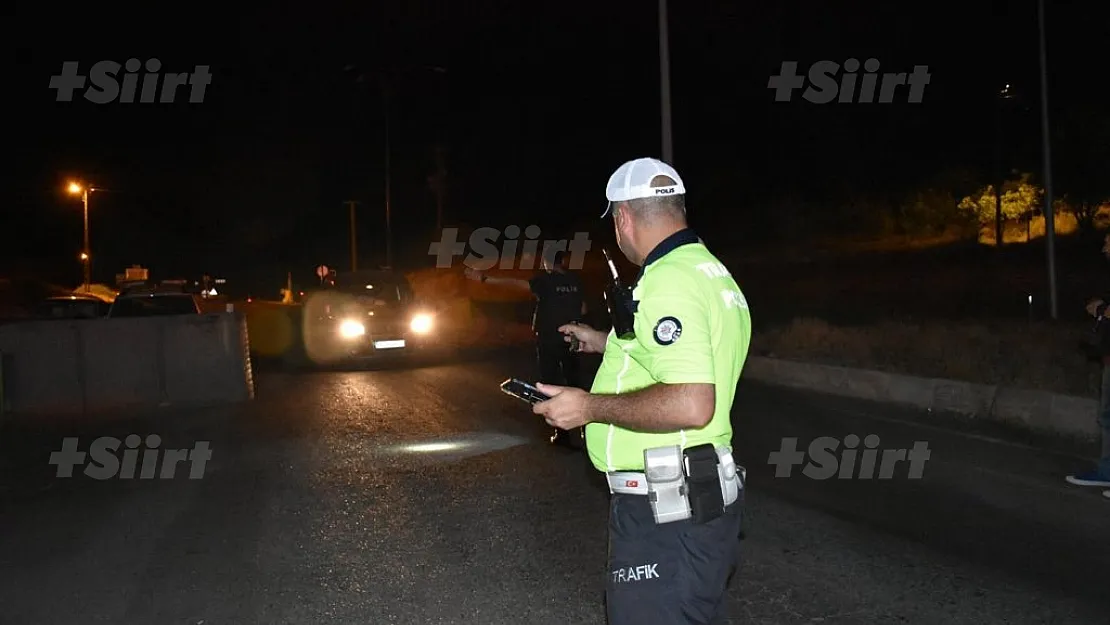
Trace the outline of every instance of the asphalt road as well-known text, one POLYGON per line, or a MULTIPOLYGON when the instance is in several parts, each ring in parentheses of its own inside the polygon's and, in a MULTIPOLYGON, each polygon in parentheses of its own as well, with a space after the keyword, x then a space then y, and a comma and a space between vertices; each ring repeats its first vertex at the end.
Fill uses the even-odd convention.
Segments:
MULTIPOLYGON (((257 377, 258 399, 248 406, 34 428, 9 424, 0 434, 0 571, 0 624, 318 624, 323 623, 602 624, 607 493, 581 455, 543 444, 548 430, 522 404, 496 392, 501 379, 530 370, 526 356, 504 356, 489 360, 419 368, 297 374, 263 373, 257 377), (208 443, 212 454, 199 479, 189 479, 186 461, 173 479, 92 479, 77 468, 71 478, 58 478, 48 459, 67 436, 76 436, 83 451, 98 437, 159 434, 163 451, 208 443)), ((1097 492, 1062 484, 1073 458, 983 436, 930 426, 926 415, 742 384, 735 411, 737 454, 748 469, 745 563, 730 593, 731 622, 765 624, 820 623, 986 625, 998 623, 1106 624, 1110 619, 1110 597, 1099 579, 1110 559, 1110 503, 1097 492), (926 441, 931 451, 920 479, 911 479, 903 462, 888 480, 812 479, 796 467, 790 477, 778 477, 767 459, 785 437, 798 437, 800 449, 820 437, 880 436, 882 449, 908 448, 926 441)))

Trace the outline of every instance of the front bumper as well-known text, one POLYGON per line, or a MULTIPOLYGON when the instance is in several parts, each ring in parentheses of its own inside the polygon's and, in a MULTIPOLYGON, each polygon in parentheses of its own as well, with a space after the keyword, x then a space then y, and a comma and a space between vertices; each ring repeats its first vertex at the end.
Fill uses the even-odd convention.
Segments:
POLYGON ((346 355, 361 357, 396 355, 410 352, 419 348, 418 343, 410 338, 406 337, 395 337, 393 338, 375 338, 354 342, 341 340, 339 347, 346 355))
POLYGON ((363 324, 361 333, 354 332, 349 325, 345 327, 341 321, 318 323, 305 336, 306 348, 312 359, 320 362, 368 358, 391 357, 410 353, 421 350, 430 345, 434 332, 420 333, 412 331, 410 325, 399 322, 373 322, 363 324))

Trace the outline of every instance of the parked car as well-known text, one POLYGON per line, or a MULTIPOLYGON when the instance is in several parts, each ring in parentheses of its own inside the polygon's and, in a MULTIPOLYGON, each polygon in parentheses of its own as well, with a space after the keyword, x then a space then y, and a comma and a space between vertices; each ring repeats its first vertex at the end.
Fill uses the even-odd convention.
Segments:
POLYGON ((35 309, 38 304, 48 298, 67 296, 71 294, 70 289, 35 280, 19 278, 6 278, 0 277, 0 323, 23 320, 31 320, 35 318, 35 309))
POLYGON ((107 318, 127 318, 184 315, 198 315, 202 314, 199 296, 187 291, 179 285, 161 285, 149 286, 144 284, 132 286, 117 296, 107 314, 107 318))
POLYGON ((104 317, 108 314, 111 304, 95 296, 76 295, 50 297, 42 301, 35 307, 34 318, 39 319, 91 319, 104 317))

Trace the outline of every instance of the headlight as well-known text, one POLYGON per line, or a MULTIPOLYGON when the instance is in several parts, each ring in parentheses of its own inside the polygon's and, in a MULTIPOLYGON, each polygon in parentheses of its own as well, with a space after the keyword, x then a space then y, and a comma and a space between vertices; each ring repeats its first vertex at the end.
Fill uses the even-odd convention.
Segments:
POLYGON ((410 325, 412 331, 419 334, 423 334, 429 332, 432 327, 432 316, 425 314, 418 314, 413 319, 410 325))
POLYGON ((341 336, 346 339, 354 339, 365 335, 366 330, 364 324, 356 320, 352 320, 345 320, 340 324, 339 331, 341 336))

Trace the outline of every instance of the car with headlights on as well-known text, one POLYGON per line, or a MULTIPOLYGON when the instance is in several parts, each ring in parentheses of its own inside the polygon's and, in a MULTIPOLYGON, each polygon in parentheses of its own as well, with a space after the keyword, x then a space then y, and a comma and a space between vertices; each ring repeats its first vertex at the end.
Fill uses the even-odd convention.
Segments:
POLYGON ((389 270, 366 270, 335 274, 334 283, 308 293, 302 303, 302 335, 306 357, 317 363, 334 362, 365 358, 410 354, 432 345, 436 335, 434 310, 416 301, 411 285, 401 273, 389 270))

